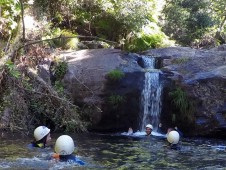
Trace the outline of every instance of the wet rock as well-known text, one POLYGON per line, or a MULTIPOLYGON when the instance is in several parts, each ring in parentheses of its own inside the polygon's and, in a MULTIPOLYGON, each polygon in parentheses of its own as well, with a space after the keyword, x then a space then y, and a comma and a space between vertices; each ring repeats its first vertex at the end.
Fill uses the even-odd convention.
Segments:
POLYGON ((179 124, 184 127, 183 130, 186 134, 188 131, 190 135, 200 135, 213 136, 214 133, 224 134, 225 126, 224 128, 224 123, 219 120, 224 120, 226 111, 225 107, 226 95, 226 56, 225 45, 209 50, 193 49, 185 47, 173 47, 169 48, 148 50, 146 53, 148 55, 153 55, 157 56, 162 59, 163 64, 161 69, 163 72, 167 80, 172 81, 171 88, 167 87, 168 89, 167 94, 163 97, 169 98, 169 100, 165 99, 165 103, 163 105, 163 111, 162 115, 169 115, 167 116, 162 116, 166 119, 170 119, 169 124, 179 124), (188 95, 190 99, 196 103, 195 108, 193 119, 194 121, 193 125, 189 124, 187 120, 180 122, 172 122, 171 119, 173 113, 178 112, 178 109, 173 109, 172 100, 171 102, 169 95, 169 91, 177 87, 181 87, 188 95), (195 130, 189 132, 190 127, 194 128, 195 130), (164 58, 168 57, 167 60, 164 58))
MULTIPOLYGON (((68 70, 63 80, 66 91, 76 104, 84 108, 88 106, 92 107, 91 112, 89 112, 89 116, 91 117, 92 125, 89 130, 106 131, 112 131, 127 130, 131 126, 135 126, 138 124, 139 110, 139 97, 141 93, 141 90, 143 70, 137 63, 138 55, 126 54, 122 53, 120 50, 114 49, 97 49, 93 50, 84 50, 65 53, 61 54, 65 57, 68 63, 68 70), (116 81, 109 81, 107 74, 115 69, 120 70, 126 75, 121 79, 116 81), (119 102, 109 104, 109 100, 112 98, 120 98, 119 102)), ((87 107, 84 111, 88 111, 87 107)))

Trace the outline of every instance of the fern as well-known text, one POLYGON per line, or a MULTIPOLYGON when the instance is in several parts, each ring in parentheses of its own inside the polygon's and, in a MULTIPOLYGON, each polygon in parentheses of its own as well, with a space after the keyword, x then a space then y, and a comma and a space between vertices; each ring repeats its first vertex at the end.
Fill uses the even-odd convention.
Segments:
POLYGON ((175 107, 179 109, 180 113, 183 118, 187 118, 191 121, 192 121, 194 112, 194 102, 189 99, 185 91, 184 91, 180 88, 175 88, 177 89, 169 93, 169 96, 172 97, 172 102, 175 106, 175 107))
POLYGON ((115 81, 117 81, 123 78, 125 75, 121 70, 115 69, 117 70, 113 70, 107 74, 107 76, 110 80, 115 81))
POLYGON ((108 99, 108 101, 113 108, 116 109, 121 105, 119 104, 122 104, 125 100, 123 96, 117 95, 111 95, 108 99))

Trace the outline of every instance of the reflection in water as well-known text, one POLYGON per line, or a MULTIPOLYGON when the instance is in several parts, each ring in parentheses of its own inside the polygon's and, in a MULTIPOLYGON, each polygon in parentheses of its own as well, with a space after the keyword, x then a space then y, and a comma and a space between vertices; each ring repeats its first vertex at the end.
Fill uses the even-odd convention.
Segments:
MULTIPOLYGON (((77 135, 71 135, 75 141, 77 147, 76 154, 80 156, 79 158, 87 163, 86 167, 59 162, 52 160, 46 160, 44 159, 54 151, 51 148, 42 150, 36 149, 31 150, 26 147, 30 140, 21 138, 9 139, 1 139, 0 148, 0 169, 135 169, 179 169, 222 169, 226 167, 226 155, 225 148, 226 142, 222 140, 204 139, 193 139, 183 138, 180 142, 181 150, 177 151, 169 149, 168 145, 165 139, 160 139, 152 136, 148 137, 139 138, 126 136, 114 135, 86 134, 79 134, 77 135)), ((55 135, 52 141, 55 141, 59 135, 55 135)))

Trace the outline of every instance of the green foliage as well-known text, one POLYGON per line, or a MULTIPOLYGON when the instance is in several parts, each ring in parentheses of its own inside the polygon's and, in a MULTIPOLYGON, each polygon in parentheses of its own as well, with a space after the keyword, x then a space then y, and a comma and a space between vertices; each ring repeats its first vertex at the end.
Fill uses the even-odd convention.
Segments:
POLYGON ((168 1, 165 6, 163 13, 165 14, 166 20, 164 27, 164 32, 168 35, 177 40, 180 44, 185 45, 190 45, 192 41, 193 41, 202 37, 205 33, 209 31, 210 28, 214 26, 214 20, 211 15, 209 11, 210 11, 209 6, 210 8, 210 1, 182 0, 178 1, 168 1))
POLYGON ((119 95, 111 95, 108 99, 109 104, 113 107, 111 108, 117 109, 120 105, 124 103, 125 101, 124 97, 119 95))
POLYGON ((16 78, 18 78, 22 75, 21 74, 16 68, 16 67, 12 61, 8 60, 5 65, 7 69, 8 70, 10 75, 16 78))
POLYGON ((163 41, 163 35, 159 34, 148 35, 146 34, 142 34, 140 37, 138 36, 133 37, 130 41, 125 43, 125 49, 126 51, 135 52, 139 52, 147 50, 151 48, 156 48, 160 47, 163 41))
POLYGON ((47 111, 48 114, 52 114, 49 109, 48 110, 45 103, 44 105, 42 101, 38 99, 32 98, 29 104, 29 109, 38 116, 36 117, 38 118, 42 116, 41 114, 46 112, 47 111), (47 110, 45 111, 46 108, 47 110))
POLYGON ((169 95, 172 99, 172 103, 174 104, 177 109, 179 109, 180 113, 180 115, 183 119, 187 119, 192 122, 194 114, 194 104, 188 97, 185 91, 184 91, 180 88, 176 88, 175 90, 169 93, 169 95))
POLYGON ((32 90, 32 84, 30 82, 30 78, 25 76, 24 76, 22 81, 24 88, 29 89, 27 90, 32 90))
POLYGON ((60 62, 56 62, 55 73, 56 80, 61 80, 63 78, 67 71, 68 67, 68 65, 66 61, 58 61, 60 62))
POLYGON ((0 50, 0 58, 2 58, 5 54, 3 50, 1 48, 0 50))
MULTIPOLYGON (((39 7, 41 12, 48 16, 46 17, 51 19, 53 27, 57 27, 75 32, 75 31, 80 35, 96 36, 122 44, 126 43, 126 50, 131 51, 139 51, 146 50, 148 47, 155 48, 161 47, 162 43, 158 43, 162 37, 160 33, 155 33, 150 36, 148 35, 143 37, 139 36, 134 36, 132 41, 127 41, 127 36, 131 34, 136 34, 141 32, 142 28, 151 22, 156 23, 160 29, 160 32, 164 31, 166 35, 175 40, 182 45, 191 45, 195 39, 201 39, 206 34, 217 29, 222 33, 225 27, 225 0, 213 1, 215 0, 203 0, 199 1, 195 0, 182 0, 166 1, 144 0, 92 0, 81 1, 63 0, 49 0, 48 2, 43 0, 34 0, 34 6, 39 7), (163 11, 160 7, 164 2, 166 4, 163 11), (139 47, 136 47, 137 43, 139 47), (143 50, 139 50, 140 47, 143 50)), ((64 47, 68 49, 72 47, 64 47)), ((163 43, 166 41, 163 38, 163 43)))
POLYGON ((192 59, 188 57, 183 57, 179 58, 173 59, 172 63, 175 64, 183 64, 188 62, 192 59))
POLYGON ((53 40, 49 41, 49 45, 55 48, 70 49, 77 49, 79 41, 79 40, 76 36, 78 35, 76 34, 66 30, 61 30, 58 28, 55 29, 53 29, 53 31, 49 34, 51 35, 48 35, 42 38, 43 39, 52 39, 53 37, 53 40), (58 37, 60 38, 57 38, 58 37))
POLYGON ((41 124, 45 124, 53 122, 56 130, 77 131, 86 131, 86 122, 81 121, 80 111, 78 107, 72 104, 68 98, 64 94, 60 94, 63 89, 60 84, 56 83, 57 91, 53 93, 37 82, 34 80, 28 78, 26 84, 21 81, 24 81, 22 77, 19 79, 13 79, 10 77, 8 77, 6 83, 7 89, 2 100, 0 104, 0 110, 2 111, 7 108, 11 109, 10 110, 10 119, 9 126, 12 131, 17 130, 17 131, 28 132, 35 126, 41 124), (29 88, 27 88, 28 83, 29 83, 29 88))
POLYGON ((64 95, 64 87, 62 82, 61 81, 66 73, 68 68, 68 65, 66 61, 62 61, 62 60, 56 58, 54 63, 53 68, 49 68, 52 70, 50 71, 54 73, 54 76, 56 81, 54 83, 54 89, 59 93, 57 94, 64 95))
POLYGON ((162 32, 157 24, 153 22, 151 22, 146 25, 144 25, 141 31, 131 34, 127 36, 125 42, 121 42, 124 44, 124 50, 134 52, 141 52, 151 48, 158 48, 163 47, 174 46, 174 42, 170 40, 169 39, 166 35, 162 32))
POLYGON ((142 26, 147 24, 147 23, 151 21, 151 22, 154 21, 154 16, 157 12, 156 9, 156 5, 155 1, 151 0, 138 0, 140 1, 134 0, 126 0, 109 1, 111 0, 108 1, 109 5, 108 6, 106 11, 114 15, 117 21, 119 21, 125 26, 127 31, 129 32, 133 31, 137 32, 138 31, 142 28, 142 26))
POLYGON ((182 113, 185 112, 186 112, 186 111, 188 107, 188 100, 185 92, 183 91, 181 90, 183 89, 178 88, 174 91, 169 93, 169 95, 173 98, 172 103, 173 101, 173 105, 174 103, 176 107, 179 108, 182 113))
POLYGON ((123 78, 125 75, 121 70, 115 69, 117 70, 113 70, 108 73, 107 76, 111 81, 117 81, 123 78))
POLYGON ((15 66, 11 61, 7 61, 5 68, 8 74, 4 74, 4 86, 2 85, 0 100, 0 109, 1 113, 7 109, 10 113, 9 123, 4 126, 12 131, 16 130, 23 133, 28 132, 35 126, 42 124, 47 124, 52 122, 57 130, 74 131, 86 131, 86 127, 87 125, 86 121, 82 120, 81 115, 82 115, 80 109, 76 105, 72 104, 68 96, 64 95, 64 89, 62 84, 60 81, 62 77, 65 73, 67 69, 67 65, 66 62, 59 61, 56 70, 57 75, 60 80, 56 81, 55 83, 54 90, 44 84, 40 83, 39 79, 37 79, 29 74, 29 77, 26 76, 27 74, 23 72, 22 73, 23 69, 17 70, 15 66))
POLYGON ((62 82, 60 81, 56 81, 54 85, 55 90, 60 94, 63 94, 64 90, 64 87, 62 82))
POLYGON ((118 1, 106 0, 79 1, 65 0, 64 1, 58 0, 55 1, 51 0, 47 3, 46 1, 42 0, 35 0, 35 5, 40 7, 41 11, 48 15, 48 18, 51 18, 54 27, 59 27, 62 29, 66 29, 74 31, 81 35, 87 35, 96 36, 107 39, 112 41, 119 42, 126 37, 129 33, 133 32, 137 32, 141 30, 141 28, 149 22, 157 22, 157 18, 159 14, 157 10, 157 2, 153 0, 122 0, 118 1))
POLYGON ((20 10, 21 12, 19 0, 0 0, 0 17, 2 17, 2 19, 0 19, 0 26, 1 24, 0 31, 0 39, 2 39, 7 40, 13 32, 17 28, 18 24, 17 24, 19 20, 20 16, 20 10))
POLYGON ((96 28, 96 32, 99 37, 110 40, 115 41, 117 41, 120 37, 120 35, 124 32, 126 32, 125 27, 121 21, 116 20, 115 16, 114 16, 110 14, 105 14, 107 15, 102 15, 94 18, 93 23, 96 28))
POLYGON ((214 1, 216 0, 210 0, 211 4, 212 5, 208 7, 210 8, 212 13, 212 17, 214 18, 217 25, 217 28, 219 28, 219 30, 222 30, 224 26, 225 29, 225 13, 226 5, 225 0, 220 0, 214 1))

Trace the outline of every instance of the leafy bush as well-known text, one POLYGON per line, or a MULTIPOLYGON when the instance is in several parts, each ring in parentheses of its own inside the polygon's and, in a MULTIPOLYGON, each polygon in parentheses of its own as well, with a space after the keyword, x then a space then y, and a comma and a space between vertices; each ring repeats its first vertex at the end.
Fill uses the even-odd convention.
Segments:
POLYGON ((191 121, 193 120, 194 112, 194 103, 190 100, 185 91, 184 91, 180 88, 176 88, 175 90, 169 93, 169 96, 172 97, 172 102, 175 106, 180 112, 180 116, 185 119, 189 119, 187 120, 191 121))
POLYGON ((107 76, 110 80, 115 81, 117 81, 123 78, 125 75, 121 70, 115 69, 117 70, 113 70, 107 74, 107 76))
POLYGON ((8 60, 5 65, 7 69, 9 74, 13 77, 18 78, 22 75, 21 74, 16 68, 16 67, 12 61, 8 60))
POLYGON ((75 36, 77 35, 75 34, 74 34, 68 31, 65 30, 60 32, 62 33, 60 34, 61 38, 53 40, 55 46, 58 47, 62 47, 62 49, 77 49, 78 41, 79 43, 78 37, 77 39, 75 36), (76 38, 72 38, 73 37, 74 37, 76 38))
POLYGON ((0 39, 5 40, 7 40, 10 36, 11 35, 15 32, 18 25, 18 21, 20 14, 20 6, 19 1, 11 0, 1 0, 0 3, 0 35, 0 39))
POLYGON ((146 35, 148 34, 143 34, 140 36, 136 36, 132 38, 132 40, 126 42, 125 45, 125 49, 126 51, 137 52, 142 52, 140 51, 148 50, 150 48, 157 48, 161 46, 163 40, 163 36, 160 34, 146 35))
POLYGON ((63 78, 67 71, 68 67, 67 62, 65 61, 61 61, 57 62, 57 64, 55 68, 55 76, 56 80, 61 80, 63 78))
POLYGON ((59 94, 63 95, 64 89, 63 83, 60 81, 56 81, 54 85, 54 88, 58 93, 59 94))
POLYGON ((160 29, 158 25, 152 22, 151 22, 144 26, 143 26, 142 30, 139 32, 128 35, 124 43, 124 50, 134 52, 139 52, 147 50, 150 48, 157 48, 170 46, 174 46, 174 41, 169 40, 169 39, 160 29))
POLYGON ((55 29, 49 34, 51 35, 48 35, 42 38, 43 39, 54 39, 50 41, 49 40, 49 45, 55 48, 70 49, 77 49, 78 47, 79 40, 76 36, 78 35, 76 34, 75 34, 69 31, 65 30, 61 30, 58 28, 56 29, 55 29))
POLYGON ((181 88, 177 88, 177 89, 169 93, 169 94, 173 99, 172 101, 175 106, 179 108, 181 112, 182 112, 186 111, 188 107, 188 103, 189 103, 185 92, 184 91, 183 92, 181 88))
POLYGON ((180 57, 182 58, 177 58, 172 61, 173 64, 182 64, 186 63, 191 60, 191 58, 185 57, 180 57))
POLYGON ((119 104, 122 104, 125 100, 123 96, 117 95, 111 95, 108 99, 108 101, 113 108, 116 109, 121 105, 119 104))
POLYGON ((131 32, 136 32, 140 31, 142 27, 150 21, 157 23, 157 18, 159 14, 157 10, 157 2, 150 0, 123 0, 119 1, 105 0, 93 0, 81 1, 63 0, 65 1, 58 0, 47 2, 43 0, 35 0, 35 6, 40 8, 42 13, 47 14, 47 17, 51 19, 54 27, 58 27, 66 29, 74 30, 81 35, 92 36, 97 36, 117 43, 126 38, 127 35, 131 32))
POLYGON ((86 131, 86 122, 82 120, 81 115, 82 115, 80 109, 75 105, 71 103, 69 98, 63 93, 63 86, 58 82, 56 82, 55 91, 46 86, 33 77, 26 77, 27 74, 22 74, 18 77, 16 72, 12 72, 14 69, 10 62, 7 66, 8 70, 13 73, 5 75, 5 86, 4 93, 0 97, 0 110, 1 112, 9 108, 10 112, 9 122, 3 128, 8 128, 12 131, 17 131, 22 133, 26 133, 31 131, 34 127, 40 124, 48 124, 53 123, 55 130, 78 131, 86 131))
MULTIPOLYGON (((182 45, 190 45, 195 39, 199 39, 204 35, 214 28, 214 24, 218 19, 218 17, 212 17, 214 16, 218 16, 214 14, 214 9, 213 11, 210 7, 212 2, 210 1, 203 1, 189 0, 191 1, 186 0, 183 0, 179 1, 167 1, 165 6, 163 10, 163 12, 165 15, 165 19, 166 21, 163 26, 163 30, 166 34, 170 36, 182 45)), ((220 4, 218 1, 216 4, 220 4)))
MULTIPOLYGON (((1 48, 0 50, 0 58, 2 58, 5 54, 3 50, 1 48)), ((0 47, 1 47, 1 46, 0 45, 0 47)))
POLYGON ((63 95, 64 93, 64 87, 62 82, 61 81, 66 73, 68 68, 67 62, 65 61, 59 61, 55 63, 57 64, 56 65, 54 69, 53 67, 54 76, 56 81, 54 83, 54 89, 59 93, 57 94, 63 95))

